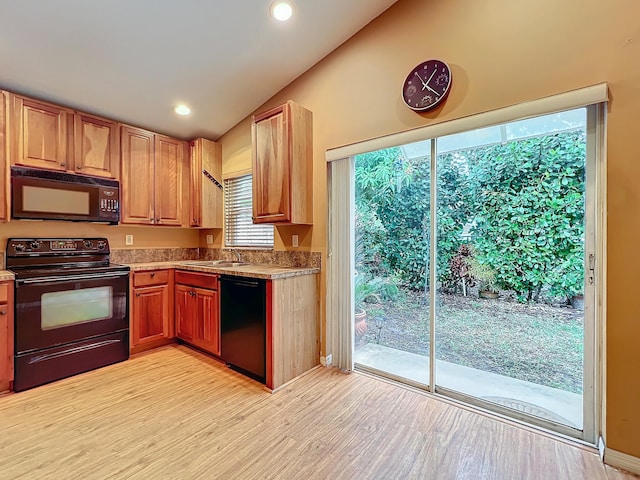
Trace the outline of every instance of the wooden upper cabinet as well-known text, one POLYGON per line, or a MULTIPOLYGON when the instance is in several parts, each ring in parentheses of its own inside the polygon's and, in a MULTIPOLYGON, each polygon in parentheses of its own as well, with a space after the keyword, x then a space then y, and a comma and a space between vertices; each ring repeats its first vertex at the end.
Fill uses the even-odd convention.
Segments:
POLYGON ((144 130, 123 126, 121 132, 122 152, 121 183, 121 223, 146 224, 153 224, 155 220, 153 204, 154 190, 154 134, 144 130))
POLYGON ((0 221, 8 220, 9 202, 9 191, 7 181, 7 171, 6 144, 7 140, 6 127, 6 97, 5 92, 0 91, 0 221))
POLYGON ((110 178, 118 178, 120 153, 119 130, 119 123, 80 113, 75 113, 74 118, 74 150, 75 170, 79 173, 110 178))
POLYGON ((313 154, 312 143, 312 113, 294 102, 289 102, 253 117, 252 131, 253 154, 252 159, 253 203, 253 223, 311 224, 313 220, 312 201, 313 196, 312 187, 313 154))
POLYGON ((123 126, 121 134, 122 150, 122 166, 121 170, 122 206, 121 223, 183 226, 184 222, 183 199, 183 166, 185 162, 187 145, 185 142, 136 128, 123 126))
POLYGON ((182 174, 185 157, 186 143, 182 141, 156 134, 155 139, 155 224, 181 226, 183 222, 182 207, 182 174))
POLYGON ((119 178, 119 156, 120 151, 118 123, 48 103, 9 93, 10 158, 11 164, 35 168, 74 172, 82 174, 112 178, 119 178))
POLYGON ((73 112, 65 108, 19 96, 14 94, 10 94, 11 164, 55 170, 67 170, 68 152, 68 128, 73 112))
POLYGON ((221 145, 210 140, 199 138, 190 143, 190 160, 191 164, 190 187, 191 198, 190 207, 190 226, 205 228, 222 228, 223 220, 222 160, 221 145))

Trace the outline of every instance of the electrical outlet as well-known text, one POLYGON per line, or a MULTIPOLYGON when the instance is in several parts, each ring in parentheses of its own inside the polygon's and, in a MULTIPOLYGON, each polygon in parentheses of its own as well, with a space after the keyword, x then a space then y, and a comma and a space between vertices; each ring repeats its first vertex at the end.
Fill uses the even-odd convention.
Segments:
POLYGON ((126 235, 125 238, 125 244, 128 245, 133 245, 134 243, 134 239, 133 235, 126 235))
POLYGON ((207 245, 209 245, 213 244, 213 235, 209 234, 206 237, 206 241, 207 245))
POLYGON ((292 235, 292 246, 294 247, 298 247, 299 245, 299 237, 297 234, 293 234, 295 235, 292 235))

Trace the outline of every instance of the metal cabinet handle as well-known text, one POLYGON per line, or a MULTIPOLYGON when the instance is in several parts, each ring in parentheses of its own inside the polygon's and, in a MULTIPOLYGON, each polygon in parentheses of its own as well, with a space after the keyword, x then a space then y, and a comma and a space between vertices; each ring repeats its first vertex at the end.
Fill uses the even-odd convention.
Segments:
POLYGON ((0 315, 4 315, 3 316, 7 314, 7 311, 5 310, 0 310, 0 315))
POLYGON ((65 165, 66 167, 66 163, 65 162, 61 162, 60 165, 64 167, 65 165))
POLYGON ((151 272, 153 273, 150 273, 150 277, 153 277, 151 278, 155 277, 156 273, 155 275, 155 272, 151 272))
POLYGON ((82 165, 76 165, 76 169, 82 169, 82 165))
POLYGON ((136 293, 136 297, 140 297, 142 295, 140 293, 136 293))

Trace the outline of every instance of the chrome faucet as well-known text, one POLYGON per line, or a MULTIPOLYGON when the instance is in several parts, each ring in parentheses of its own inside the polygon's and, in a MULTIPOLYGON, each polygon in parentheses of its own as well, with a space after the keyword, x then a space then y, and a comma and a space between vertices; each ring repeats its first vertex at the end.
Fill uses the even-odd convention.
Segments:
POLYGON ((232 252, 236 257, 236 261, 238 262, 240 262, 242 261, 241 257, 241 253, 238 251, 236 250, 232 252))

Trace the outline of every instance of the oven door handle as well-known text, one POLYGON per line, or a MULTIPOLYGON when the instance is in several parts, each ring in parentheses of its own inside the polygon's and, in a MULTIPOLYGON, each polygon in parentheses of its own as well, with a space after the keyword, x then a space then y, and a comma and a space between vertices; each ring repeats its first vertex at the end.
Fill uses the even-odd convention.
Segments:
POLYGON ((85 351, 104 347, 116 343, 120 343, 121 340, 112 339, 71 348, 61 351, 53 353, 46 354, 34 357, 28 362, 32 364, 50 360, 78 353, 85 351))
POLYGON ((129 275, 128 271, 113 273, 115 272, 106 273, 86 274, 62 276, 53 276, 16 280, 17 285, 52 283, 57 283, 70 281, 83 280, 103 279, 123 277, 129 275))

